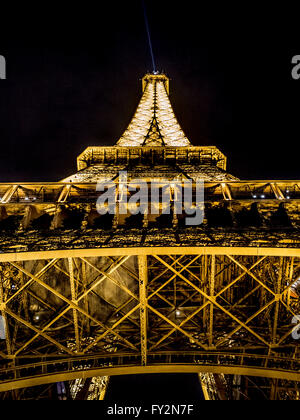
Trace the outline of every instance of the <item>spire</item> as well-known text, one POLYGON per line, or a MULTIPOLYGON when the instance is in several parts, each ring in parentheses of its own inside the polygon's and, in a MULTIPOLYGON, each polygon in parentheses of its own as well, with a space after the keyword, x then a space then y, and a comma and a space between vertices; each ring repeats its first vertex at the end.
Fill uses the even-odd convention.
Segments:
POLYGON ((156 146, 160 147, 169 146, 190 146, 190 142, 186 137, 176 118, 169 99, 169 78, 163 74, 147 74, 143 79, 143 95, 133 118, 127 129, 117 143, 117 146, 125 147, 156 146))

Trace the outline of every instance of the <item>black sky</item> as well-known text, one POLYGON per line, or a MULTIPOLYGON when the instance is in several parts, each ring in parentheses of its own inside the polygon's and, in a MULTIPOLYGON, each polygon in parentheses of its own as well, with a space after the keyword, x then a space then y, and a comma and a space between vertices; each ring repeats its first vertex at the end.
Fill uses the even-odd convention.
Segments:
MULTIPOLYGON (((114 145, 129 122, 141 95, 141 77, 152 68, 140 0, 127 1, 75 3, 40 2, 38 6, 34 2, 20 3, 10 2, 10 10, 2 3, 0 19, 0 54, 7 58, 7 81, 0 80, 0 182, 27 181, 57 181, 76 171, 76 157, 89 145, 114 145)), ((216 145, 229 157, 229 172, 243 179, 299 179, 300 82, 291 79, 291 58, 300 52, 298 12, 290 6, 277 6, 272 2, 263 7, 260 2, 227 3, 221 7, 219 3, 195 1, 147 0, 147 4, 157 66, 171 77, 171 98, 177 117, 193 145, 216 145)), ((120 385, 118 396, 123 393, 120 385)))
POLYGON ((111 377, 105 399, 107 403, 114 401, 132 401, 145 403, 149 402, 156 403, 168 402, 169 405, 172 402, 176 403, 188 401, 199 402, 204 399, 198 375, 194 374, 150 374, 146 375, 126 375, 118 377, 111 377))
MULTIPOLYGON (((0 181, 56 181, 74 172, 76 158, 88 145, 113 145, 126 127, 135 109, 141 94, 140 78, 151 66, 141 2, 133 0, 126 2, 100 3, 73 5, 66 9, 59 3, 47 2, 39 6, 27 4, 21 8, 19 4, 1 11, 0 42, 0 53, 7 58, 7 81, 0 80, 0 181)), ((209 11, 201 2, 191 1, 183 2, 150 0, 147 4, 157 66, 171 77, 171 98, 177 117, 193 145, 216 145, 228 155, 230 172, 244 179, 299 179, 298 161, 300 92, 300 82, 291 79, 291 58, 300 53, 299 26, 293 23, 297 18, 297 10, 273 6, 264 8, 258 4, 220 7, 217 3, 210 3, 209 11)))

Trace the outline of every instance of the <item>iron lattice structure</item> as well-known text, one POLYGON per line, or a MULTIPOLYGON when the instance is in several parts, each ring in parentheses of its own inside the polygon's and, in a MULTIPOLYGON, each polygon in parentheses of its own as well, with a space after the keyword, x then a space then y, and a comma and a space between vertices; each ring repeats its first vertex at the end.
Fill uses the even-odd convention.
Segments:
POLYGON ((298 383, 300 378, 299 343, 295 338, 295 325, 293 321, 299 312, 299 290, 298 283, 300 263, 299 216, 300 181, 241 181, 226 172, 226 158, 216 147, 193 147, 178 124, 169 101, 169 79, 163 75, 146 75, 143 81, 143 96, 133 120, 115 147, 90 147, 78 159, 78 173, 58 183, 34 183, 0 184, 0 307, 2 324, 0 346, 0 393, 33 386, 72 381, 75 388, 84 385, 84 379, 133 373, 160 372, 200 372, 206 398, 251 398, 258 390, 270 399, 299 399, 298 383), (102 216, 96 212, 97 180, 112 180, 116 185, 117 203, 125 191, 118 175, 120 170, 128 172, 128 182, 138 177, 149 183, 154 180, 163 188, 166 181, 174 180, 170 192, 172 214, 151 214, 150 209, 137 216, 119 214, 102 216), (200 227, 187 227, 184 222, 187 214, 177 215, 173 209, 177 187, 187 179, 193 182, 200 177, 205 180, 205 219, 200 227))

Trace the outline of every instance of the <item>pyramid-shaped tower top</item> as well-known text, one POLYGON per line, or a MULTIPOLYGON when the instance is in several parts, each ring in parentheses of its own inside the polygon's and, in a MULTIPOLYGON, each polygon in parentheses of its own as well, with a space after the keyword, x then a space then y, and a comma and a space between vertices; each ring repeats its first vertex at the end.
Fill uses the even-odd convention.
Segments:
POLYGON ((100 179, 113 178, 118 177, 118 171, 126 169, 130 171, 129 177, 136 178, 142 174, 150 179, 154 177, 164 179, 168 176, 173 179, 180 174, 185 177, 194 179, 200 176, 207 180, 227 180, 236 178, 226 172, 227 158, 216 146, 193 146, 185 135, 176 118, 169 99, 169 78, 163 74, 146 74, 142 80, 143 90, 142 97, 135 113, 128 127, 117 143, 113 146, 90 146, 77 157, 77 173, 63 180, 65 182, 94 182, 100 179))
POLYGON ((143 88, 143 94, 134 116, 126 130, 117 143, 117 146, 123 147, 160 146, 171 146, 175 147, 191 145, 180 126, 175 116, 169 97, 169 78, 163 74, 146 74, 142 80, 143 88))

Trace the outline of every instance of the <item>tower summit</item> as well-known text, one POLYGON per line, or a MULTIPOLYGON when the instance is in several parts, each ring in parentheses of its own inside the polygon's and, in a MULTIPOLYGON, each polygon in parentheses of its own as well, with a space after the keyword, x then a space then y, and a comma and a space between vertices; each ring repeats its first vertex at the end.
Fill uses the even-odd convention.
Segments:
POLYGON ((169 80, 167 76, 163 75, 146 74, 142 80, 143 86, 143 95, 133 118, 127 129, 118 142, 117 145, 122 147, 145 146, 160 147, 158 146, 186 147, 191 145, 180 126, 175 116, 169 97, 169 80))
POLYGON ((155 173, 158 178, 173 178, 184 173, 187 178, 194 179, 200 177, 204 180, 236 180, 236 178, 226 172, 227 158, 219 149, 213 146, 193 146, 182 129, 175 115, 169 98, 170 86, 169 78, 163 74, 146 74, 142 80, 142 96, 133 118, 123 134, 113 147, 88 147, 78 158, 78 173, 65 179, 64 182, 96 182, 108 178, 110 173, 112 178, 116 176, 117 171, 122 168, 127 170, 130 178, 142 174, 143 170, 152 172, 151 177, 155 173))

